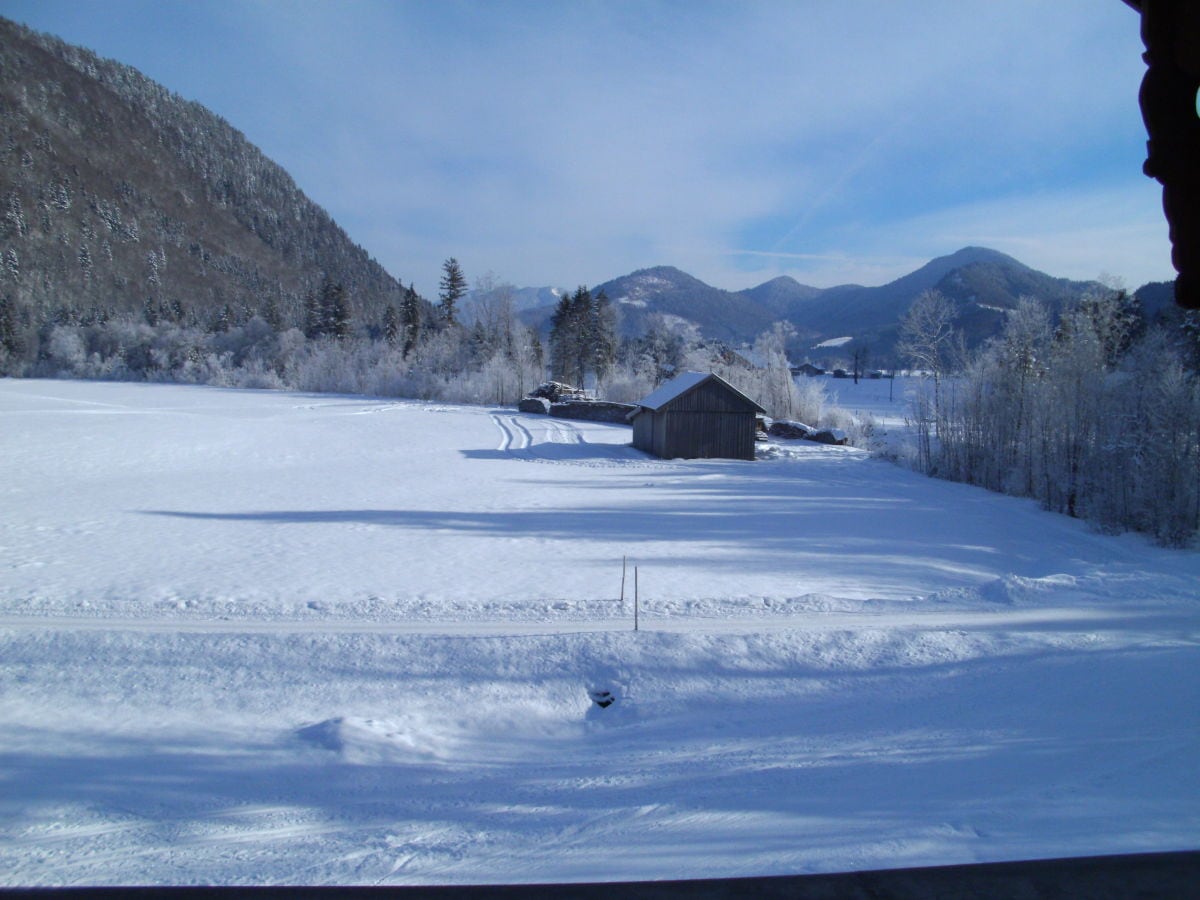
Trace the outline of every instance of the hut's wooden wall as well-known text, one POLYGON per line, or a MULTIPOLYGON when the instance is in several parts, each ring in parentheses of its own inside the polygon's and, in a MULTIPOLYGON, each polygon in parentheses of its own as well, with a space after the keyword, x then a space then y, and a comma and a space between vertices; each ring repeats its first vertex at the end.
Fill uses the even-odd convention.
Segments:
POLYGON ((752 414, 758 412, 756 408, 728 389, 719 381, 708 381, 672 401, 664 408, 673 411, 700 412, 744 412, 752 414))
POLYGON ((754 459, 755 418, 753 413, 680 411, 666 410, 659 414, 663 437, 661 455, 666 458, 719 458, 754 459))
POLYGON ((661 455, 655 447, 654 436, 655 415, 646 409, 633 418, 633 447, 657 455, 661 455))

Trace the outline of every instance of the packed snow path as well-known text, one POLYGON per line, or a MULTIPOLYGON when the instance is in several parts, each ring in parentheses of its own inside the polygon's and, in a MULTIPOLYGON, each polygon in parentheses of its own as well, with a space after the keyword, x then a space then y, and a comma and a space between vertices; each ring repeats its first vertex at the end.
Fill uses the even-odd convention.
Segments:
POLYGON ((413 883, 590 880, 767 874, 1196 847, 1200 842, 1200 556, 1156 549, 1137 536, 1107 537, 1023 502, 924 478, 843 448, 797 445, 761 462, 656 461, 628 447, 629 429, 492 410, 353 398, 163 386, 0 380, 0 884, 146 883, 413 883), (638 566, 643 631, 632 633, 633 566, 638 566), (602 711, 588 691, 611 690, 617 702, 602 711))

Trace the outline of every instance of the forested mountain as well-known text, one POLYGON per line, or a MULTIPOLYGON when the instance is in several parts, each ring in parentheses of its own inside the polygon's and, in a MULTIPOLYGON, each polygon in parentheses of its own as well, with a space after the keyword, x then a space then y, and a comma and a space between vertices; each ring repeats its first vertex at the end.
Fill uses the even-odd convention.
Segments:
MULTIPOLYGON (((831 338, 852 337, 888 353, 895 343, 899 321, 922 291, 937 289, 955 303, 968 346, 976 346, 996 334, 1003 325, 1006 311, 1014 309, 1021 296, 1036 296, 1055 311, 1099 287, 1095 282, 1068 281, 1039 272, 1004 254, 987 248, 969 247, 930 262, 911 273, 882 286, 842 285, 824 289, 805 285, 785 275, 741 291, 726 291, 709 285, 671 266, 653 267, 610 280, 594 290, 604 291, 620 312, 623 334, 639 334, 653 316, 663 316, 693 324, 704 337, 736 344, 749 343, 778 320, 787 321, 797 330, 796 351, 831 338)), ((526 313, 528 321, 544 321, 550 310, 544 306, 526 313)))
POLYGON ((781 276, 741 292, 748 299, 765 307, 778 315, 784 315, 801 303, 819 296, 824 292, 822 289, 803 284, 788 276, 781 276))
POLYGON ((1007 311, 1014 309, 1022 296, 1036 297, 1055 312, 1101 286, 1094 282, 1076 282, 1056 278, 1033 269, 1007 255, 987 248, 969 247, 935 259, 911 273, 879 287, 842 286, 829 289, 810 299, 793 304, 785 315, 801 334, 817 341, 846 335, 888 354, 894 345, 900 320, 923 291, 936 290, 946 296, 957 308, 957 324, 971 348, 996 335, 1004 324, 1007 311))
POLYGON ((745 296, 714 288, 674 267, 662 266, 642 270, 608 281, 595 289, 596 293, 604 292, 620 312, 623 333, 636 334, 645 330, 647 317, 655 315, 674 317, 696 324, 705 337, 732 343, 751 341, 760 333, 770 327, 779 317, 765 305, 745 296))
POLYGON ((199 327, 243 322, 258 314, 278 329, 305 328, 305 303, 327 285, 339 285, 351 327, 362 330, 382 327, 387 307, 400 304, 404 288, 296 186, 291 177, 225 121, 197 103, 187 101, 126 66, 0 18, 0 238, 3 244, 0 290, 26 352, 48 322, 86 322, 141 311, 151 325, 159 319, 199 327))

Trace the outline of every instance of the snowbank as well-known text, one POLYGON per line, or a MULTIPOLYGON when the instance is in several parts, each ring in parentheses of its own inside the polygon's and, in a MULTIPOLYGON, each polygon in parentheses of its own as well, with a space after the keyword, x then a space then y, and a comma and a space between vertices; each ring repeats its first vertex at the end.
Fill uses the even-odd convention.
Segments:
POLYGON ((169 386, 0 381, 0 723, 6 783, 0 802, 0 883, 469 883, 772 874, 1194 847, 1200 837, 1200 748, 1192 710, 1200 709, 1198 555, 1160 550, 1135 537, 1107 538, 1031 504, 911 474, 849 448, 798 442, 778 458, 754 462, 653 460, 628 447, 629 428, 489 410, 363 399, 169 386), (633 567, 637 565, 641 631, 632 632, 633 567))

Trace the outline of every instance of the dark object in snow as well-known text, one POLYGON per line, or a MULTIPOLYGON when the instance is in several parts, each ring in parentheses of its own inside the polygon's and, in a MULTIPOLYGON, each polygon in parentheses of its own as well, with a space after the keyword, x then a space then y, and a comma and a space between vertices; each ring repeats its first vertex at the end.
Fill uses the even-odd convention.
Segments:
POLYGON ((528 396, 520 400, 518 404, 518 411, 526 413, 549 414, 551 409, 551 402, 544 397, 536 396, 528 396))
POLYGON ((546 399, 553 403, 566 400, 586 399, 585 391, 567 384, 550 381, 543 383, 526 395, 530 397, 537 397, 546 399))
POLYGON ((593 689, 589 689, 588 693, 590 698, 595 704, 601 708, 606 708, 615 702, 615 698, 610 691, 606 690, 593 689))
POLYGON ((777 420, 772 422, 768 429, 768 436, 787 439, 801 439, 810 437, 815 430, 801 423, 787 420, 777 420))
POLYGON ((756 416, 766 414, 762 407, 715 374, 685 372, 640 400, 630 418, 634 427, 633 447, 663 458, 717 458, 753 460, 755 455, 756 416))
POLYGON ((337 751, 344 749, 345 743, 343 734, 344 720, 340 717, 326 720, 300 728, 295 733, 301 740, 315 744, 325 749, 337 751))
POLYGON ((636 408, 632 405, 608 401, 586 400, 571 400, 549 404, 549 414, 558 418, 626 424, 628 415, 636 408))
POLYGON ((840 429, 815 429, 802 423, 785 420, 772 421, 768 432, 771 437, 786 439, 804 439, 825 444, 842 446, 848 443, 848 439, 844 431, 840 429))
POLYGON ((809 440, 825 444, 842 446, 846 444, 848 440, 844 432, 839 429, 823 429, 807 436, 809 440))

